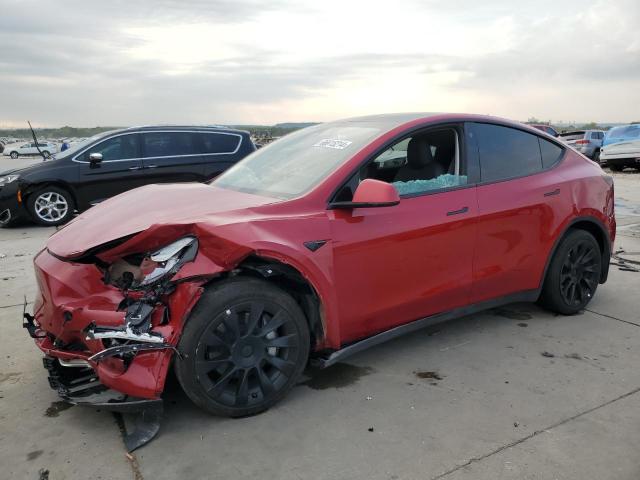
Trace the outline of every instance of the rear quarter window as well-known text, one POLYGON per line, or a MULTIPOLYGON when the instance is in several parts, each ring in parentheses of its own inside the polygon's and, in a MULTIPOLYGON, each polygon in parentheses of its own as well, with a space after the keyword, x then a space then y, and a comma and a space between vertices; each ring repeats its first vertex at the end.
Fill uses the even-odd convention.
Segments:
POLYGON ((541 151, 537 136, 513 128, 490 124, 484 124, 476 123, 474 127, 480 160, 482 182, 488 182, 524 176, 539 172, 542 168, 541 151))
POLYGON ((541 138, 538 138, 539 146, 542 159, 543 168, 549 168, 558 163, 563 153, 563 149, 553 143, 541 138))
POLYGON ((238 150, 241 140, 241 136, 236 134, 217 133, 211 132, 213 133, 198 133, 200 140, 201 154, 229 154, 234 153, 238 150))

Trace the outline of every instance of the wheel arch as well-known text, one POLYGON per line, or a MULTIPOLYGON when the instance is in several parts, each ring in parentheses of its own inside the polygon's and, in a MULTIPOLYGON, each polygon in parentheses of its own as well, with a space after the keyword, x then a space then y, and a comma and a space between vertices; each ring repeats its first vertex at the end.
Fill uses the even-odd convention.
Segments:
POLYGON ((321 299, 317 289, 308 278, 292 265, 273 258, 261 256, 253 252, 235 266, 229 274, 214 279, 212 283, 224 278, 243 276, 262 279, 290 294, 297 302, 305 315, 309 328, 311 339, 311 349, 324 344, 326 332, 321 299))
POLYGON ((76 193, 72 187, 66 182, 58 180, 47 180, 45 181, 39 181, 39 182, 30 184, 24 188, 23 193, 25 202, 25 206, 30 196, 44 188, 51 186, 59 188, 64 190, 70 194, 74 203, 75 210, 78 208, 78 201, 76 193))
POLYGON ((600 248, 601 252, 602 267, 599 284, 605 283, 608 277, 609 266, 611 254, 611 243, 609 234, 605 226, 601 221, 594 217, 588 216, 577 217, 570 221, 564 228, 561 235, 558 236, 547 258, 543 274, 540 282, 539 289, 541 289, 546 278, 548 269, 559 245, 571 230, 582 230, 587 232, 594 236, 600 248))

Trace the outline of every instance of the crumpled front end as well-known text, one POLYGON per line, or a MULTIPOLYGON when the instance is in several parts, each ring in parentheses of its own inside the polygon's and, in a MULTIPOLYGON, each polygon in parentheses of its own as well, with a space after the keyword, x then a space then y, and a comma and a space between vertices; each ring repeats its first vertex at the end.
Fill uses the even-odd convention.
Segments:
POLYGON ((97 265, 62 261, 44 249, 34 260, 39 293, 35 303, 33 319, 35 326, 36 345, 48 356, 67 363, 85 364, 93 369, 101 385, 130 396, 149 399, 158 398, 164 389, 164 382, 171 358, 174 353, 185 318, 198 299, 202 290, 201 281, 178 283, 170 295, 159 295, 149 300, 141 291, 128 295, 116 287, 104 284, 103 273, 97 265), (147 314, 148 327, 137 330, 128 328, 132 318, 142 310, 147 314))
MULTIPOLYGON (((47 250, 43 250, 34 259, 35 272, 39 291, 35 302, 33 315, 25 314, 24 325, 45 355, 44 364, 49 373, 49 383, 66 401, 119 411, 144 411, 147 417, 158 416, 161 411, 161 396, 172 357, 176 352, 183 326, 190 311, 199 299, 208 278, 204 276, 178 281, 173 280, 177 269, 165 278, 154 279, 161 266, 173 266, 171 262, 153 262, 148 272, 140 273, 139 267, 123 268, 118 261, 108 265, 96 257, 74 261, 58 258, 47 250), (137 274, 150 280, 146 285, 142 279, 128 278, 127 274, 137 274), (113 285, 123 279, 131 282, 124 285, 113 285)), ((140 439, 124 438, 131 450, 137 447, 140 439)), ((195 256, 194 252, 188 260, 192 262, 195 256)), ((188 255, 186 248, 182 255, 188 255)))

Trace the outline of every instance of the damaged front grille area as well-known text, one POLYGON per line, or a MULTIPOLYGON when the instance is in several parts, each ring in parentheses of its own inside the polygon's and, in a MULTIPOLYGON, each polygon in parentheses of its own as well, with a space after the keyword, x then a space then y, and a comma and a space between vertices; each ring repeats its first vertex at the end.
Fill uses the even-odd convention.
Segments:
MULTIPOLYGON (((89 358, 90 361, 97 362, 107 357, 116 356, 129 359, 140 351, 149 350, 159 350, 169 348, 175 350, 173 346, 167 343, 161 334, 151 331, 152 326, 151 317, 159 300, 154 294, 141 300, 132 302, 127 306, 124 325, 120 327, 100 326, 92 322, 84 330, 88 340, 102 340, 108 347, 89 358)), ((164 306, 162 324, 168 323, 167 310, 164 306)))

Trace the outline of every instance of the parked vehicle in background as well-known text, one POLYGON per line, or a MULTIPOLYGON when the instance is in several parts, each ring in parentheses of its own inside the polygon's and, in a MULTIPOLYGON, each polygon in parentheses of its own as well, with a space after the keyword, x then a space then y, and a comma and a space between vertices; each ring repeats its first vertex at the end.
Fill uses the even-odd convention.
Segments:
MULTIPOLYGON (((322 124, 299 130, 255 152, 209 184, 152 185, 117 196, 88 211, 52 235, 34 260, 38 289, 32 315, 27 312, 24 326, 44 353, 51 386, 69 403, 97 403, 108 409, 159 408, 168 370, 173 367, 181 386, 194 403, 212 414, 239 417, 256 414, 276 404, 297 384, 310 359, 318 366, 330 366, 366 348, 442 321, 517 301, 537 301, 559 314, 574 314, 584 309, 607 276, 615 228, 613 181, 598 165, 541 131, 494 117, 454 114, 408 114, 371 116, 322 124)), ((126 440, 129 450, 147 441, 158 431, 157 416, 155 424, 126 440)))
POLYGON ((202 182, 209 181, 247 155, 255 150, 247 132, 219 127, 163 126, 146 126, 109 131, 75 144, 49 161, 29 167, 0 173, 0 225, 4 226, 21 219, 30 219, 42 225, 60 225, 69 220, 75 211, 84 211, 94 204, 112 196, 137 187, 154 183, 185 182, 202 182))
POLYGON ((572 147, 584 155, 600 164, 600 154, 603 143, 605 132, 601 130, 578 130, 568 132, 560 133, 558 137, 563 142, 572 147))
POLYGON ((607 131, 604 140, 603 146, 621 142, 630 141, 640 140, 640 124, 631 124, 627 125, 619 126, 614 127, 607 131))
POLYGON ((528 125, 532 127, 542 131, 554 137, 558 137, 558 133, 554 128, 549 125, 543 124, 530 124, 528 125))
POLYGON ((607 164, 613 171, 621 171, 627 167, 633 167, 640 170, 640 138, 636 138, 635 140, 632 139, 609 144, 602 148, 600 158, 602 162, 607 164))
POLYGON ((49 142, 38 142, 37 146, 41 149, 39 152, 35 142, 30 142, 32 143, 16 144, 6 147, 2 154, 9 157, 16 159, 20 156, 27 156, 40 155, 40 151, 45 158, 49 158, 58 151, 57 143, 49 142))

